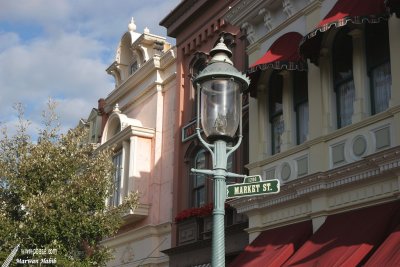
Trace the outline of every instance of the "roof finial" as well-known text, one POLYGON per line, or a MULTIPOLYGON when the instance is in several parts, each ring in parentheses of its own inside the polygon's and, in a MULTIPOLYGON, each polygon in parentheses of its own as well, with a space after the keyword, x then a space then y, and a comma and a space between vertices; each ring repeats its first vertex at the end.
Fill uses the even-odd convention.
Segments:
POLYGON ((134 19, 132 16, 130 23, 128 25, 128 30, 133 32, 136 31, 136 26, 134 20, 134 19))
POLYGON ((144 32, 145 34, 149 34, 150 32, 149 28, 147 27, 145 27, 144 32))
POLYGON ((118 103, 116 103, 113 109, 113 112, 116 113, 121 113, 121 111, 120 111, 118 103))

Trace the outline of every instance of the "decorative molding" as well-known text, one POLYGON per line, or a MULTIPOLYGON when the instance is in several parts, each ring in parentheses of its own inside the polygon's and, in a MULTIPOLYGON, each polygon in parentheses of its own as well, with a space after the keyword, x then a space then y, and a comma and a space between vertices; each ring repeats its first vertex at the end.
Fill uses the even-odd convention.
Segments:
POLYGON ((336 188, 363 182, 366 181, 371 181, 375 183, 374 187, 381 187, 384 189, 379 189, 376 194, 377 198, 382 195, 386 197, 399 194, 399 185, 396 178, 400 175, 400 146, 389 149, 372 154, 359 161, 322 173, 316 173, 288 182, 281 186, 281 192, 276 195, 269 195, 235 199, 230 201, 229 204, 236 208, 239 213, 245 213, 264 208, 268 208, 322 192, 335 192, 336 188), (396 182, 388 180, 383 183, 376 179, 379 177, 385 177, 391 173, 396 182))
POLYGON ((263 8, 259 11, 259 15, 263 16, 264 25, 267 30, 267 32, 271 31, 273 28, 271 12, 265 8, 263 8))
POLYGON ((260 6, 264 1, 265 0, 244 0, 240 1, 228 11, 224 18, 227 21, 231 24, 237 26, 238 26, 246 21, 245 20, 251 17, 251 13, 256 10, 258 10, 260 6))
POLYGON ((334 195, 328 198, 328 205, 329 209, 337 209, 341 207, 349 205, 351 203, 364 202, 362 201, 368 200, 379 199, 386 196, 390 196, 399 191, 399 186, 397 180, 385 180, 375 184, 359 187, 353 190, 341 192, 334 195))
POLYGON ((104 148, 110 147, 116 145, 121 145, 124 140, 128 140, 132 136, 136 136, 144 138, 153 138, 155 135, 155 129, 151 128, 135 126, 129 125, 122 130, 118 133, 113 136, 105 142, 99 147, 100 150, 104 148))
POLYGON ((256 39, 254 27, 253 25, 247 22, 246 22, 242 24, 241 28, 245 30, 246 34, 246 37, 250 44, 252 44, 254 43, 256 39))
POLYGON ((262 224, 264 225, 268 225, 278 223, 284 221, 296 219, 304 217, 310 214, 311 212, 311 204, 308 202, 304 202, 293 206, 285 207, 280 207, 274 210, 270 210, 263 216, 262 217, 262 224))
MULTIPOLYGON (((323 0, 316 0, 312 2, 311 2, 302 9, 295 13, 279 24, 275 25, 274 26, 269 32, 267 32, 263 35, 254 43, 247 48, 247 53, 250 54, 257 50, 257 46, 258 46, 262 43, 266 42, 268 39, 281 32, 282 32, 299 19, 311 12, 317 8, 321 7, 321 1, 323 0)), ((248 18, 245 18, 250 20, 251 18, 252 17, 248 18)))
POLYGON ((286 15, 288 18, 292 16, 295 12, 293 5, 291 1, 292 0, 282 0, 283 11, 286 15))
MULTIPOLYGON (((136 72, 131 75, 125 80, 115 89, 107 96, 106 101, 109 105, 118 102, 131 91, 135 91, 135 95, 129 98, 132 100, 128 103, 128 107, 132 103, 137 101, 142 97, 146 96, 147 92, 155 88, 156 82, 160 83, 164 85, 167 80, 157 81, 157 77, 161 77, 164 75, 157 75, 157 72, 165 70, 171 65, 176 62, 176 52, 174 47, 161 56, 156 55, 152 58, 144 63, 136 72), (140 87, 141 85, 145 85, 150 84, 145 87, 140 87), (156 77, 153 79, 152 77, 156 77), (146 83, 146 79, 148 80, 146 83)), ((122 109, 127 107, 126 104, 122 109)), ((167 76, 170 77, 171 75, 167 76)))

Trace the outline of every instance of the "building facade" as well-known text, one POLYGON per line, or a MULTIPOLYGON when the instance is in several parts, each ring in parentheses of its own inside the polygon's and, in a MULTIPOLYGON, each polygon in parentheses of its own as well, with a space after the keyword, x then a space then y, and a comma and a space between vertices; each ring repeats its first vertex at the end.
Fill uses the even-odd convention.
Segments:
POLYGON ((247 52, 249 64, 248 72, 251 78, 249 106, 249 173, 262 175, 263 179, 280 179, 281 189, 279 194, 235 199, 229 202, 238 212, 248 215, 249 225, 247 229, 250 243, 243 252, 230 266, 356 266, 361 263, 370 266, 395 266, 400 264, 399 256, 394 256, 393 249, 400 244, 399 230, 400 156, 400 78, 397 74, 400 70, 400 20, 394 13, 399 12, 399 1, 370 0, 366 1, 323 0, 274 0, 256 1, 240 0, 223 16, 226 21, 245 30, 248 43, 247 52))
POLYGON ((173 175, 174 135, 174 123, 176 79, 176 51, 164 38, 153 34, 146 28, 142 34, 136 32, 136 26, 133 20, 128 24, 128 30, 122 37, 117 48, 115 60, 107 69, 108 73, 115 78, 115 87, 105 99, 100 99, 98 110, 94 108, 85 124, 90 127, 89 141, 98 144, 99 148, 112 147, 114 151, 113 161, 116 168, 113 177, 115 185, 115 190, 106 204, 110 206, 118 206, 130 192, 139 192, 139 204, 137 208, 126 212, 123 225, 115 236, 103 240, 102 244, 114 251, 114 258, 107 266, 169 266, 169 257, 160 251, 170 248, 171 240, 172 179, 173 175))
MULTIPOLYGON (((196 103, 197 99, 195 89, 192 84, 192 80, 206 65, 209 59, 209 52, 222 37, 225 43, 233 53, 232 61, 237 69, 244 70, 246 66, 246 56, 244 52, 247 41, 242 34, 240 28, 227 24, 223 18, 233 1, 213 1, 209 0, 195 1, 184 0, 161 21, 160 25, 166 27, 168 36, 176 38, 177 56, 177 90, 176 94, 177 108, 175 115, 175 136, 173 196, 173 206, 172 215, 175 220, 172 232, 172 248, 164 251, 170 258, 170 266, 198 266, 211 263, 212 199, 212 178, 204 175, 195 175, 190 172, 190 168, 207 169, 212 169, 210 153, 201 145, 195 133, 197 113, 196 103)), ((226 223, 227 241, 226 253, 228 262, 239 253, 248 242, 247 234, 243 230, 247 225, 247 218, 239 214, 231 206, 226 206, 226 223)), ((248 107, 246 99, 244 99, 244 140, 240 148, 228 162, 229 171, 239 173, 246 173, 244 166, 248 161, 248 134, 248 107)))

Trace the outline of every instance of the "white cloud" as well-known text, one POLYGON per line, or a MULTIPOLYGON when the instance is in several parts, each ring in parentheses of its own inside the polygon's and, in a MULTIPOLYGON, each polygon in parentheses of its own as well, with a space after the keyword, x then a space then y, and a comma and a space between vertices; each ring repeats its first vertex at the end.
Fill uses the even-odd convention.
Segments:
POLYGON ((15 33, 11 32, 7 32, 3 33, 0 32, 0 51, 7 49, 16 45, 20 42, 20 40, 19 36, 15 33))
POLYGON ((105 70, 113 61, 116 47, 123 33, 127 31, 129 20, 133 16, 137 25, 137 32, 141 33, 145 27, 149 27, 152 33, 166 36, 166 30, 157 24, 181 1, 177 0, 172 1, 152 0, 143 1, 121 0, 117 1, 77 0, 11 0, 0 0, 0 26, 3 30, 0 33, 0 121, 7 122, 14 120, 10 110, 13 103, 22 102, 27 108, 27 115, 34 125, 39 125, 41 120, 40 115, 48 98, 52 98, 60 102, 58 108, 63 126, 68 127, 76 126, 80 118, 87 118, 92 107, 97 107, 97 100, 101 97, 105 97, 114 87, 112 77, 106 74, 105 70))
MULTIPOLYGON (((5 114, 3 109, 11 104, 9 103, 21 102, 28 106, 33 110, 37 110, 39 105, 49 97, 62 100, 77 99, 84 99, 88 106, 86 107, 79 107, 80 116, 86 116, 83 111, 89 112, 92 106, 96 106, 98 98, 104 96, 111 90, 113 86, 109 77, 105 72, 106 64, 100 61, 99 55, 103 51, 104 47, 99 43, 94 40, 75 35, 65 34, 57 39, 43 39, 35 41, 28 45, 19 44, 7 49, 0 53, 0 88, 2 88, 2 96, 0 100, 0 113, 5 114)), ((74 119, 79 120, 78 114, 75 113, 74 119)), ((68 120, 68 124, 72 123, 68 120)))
POLYGON ((61 21, 65 20, 72 11, 70 3, 66 0, 31 0, 27 1, 23 0, 15 0, 11 1, 5 0, 1 0, 0 18, 3 20, 7 20, 15 23, 24 22, 32 22, 39 23, 43 25, 48 25, 49 23, 53 23, 57 21, 61 21))

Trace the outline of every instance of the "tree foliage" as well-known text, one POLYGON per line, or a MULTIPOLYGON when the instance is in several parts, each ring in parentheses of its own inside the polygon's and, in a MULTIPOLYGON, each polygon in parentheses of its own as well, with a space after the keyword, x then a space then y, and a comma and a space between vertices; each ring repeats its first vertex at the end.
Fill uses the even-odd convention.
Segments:
MULTIPOLYGON (((44 249, 56 251, 57 266, 103 266, 112 254, 100 244, 101 240, 116 233, 122 222, 122 215, 127 211, 134 208, 138 200, 137 194, 131 194, 125 199, 123 204, 116 208, 109 208, 105 205, 105 201, 113 192, 113 184, 112 180, 113 166, 111 158, 112 149, 95 150, 92 145, 86 143, 87 132, 80 128, 74 129, 65 134, 60 134, 56 116, 54 102, 50 101, 48 109, 43 114, 43 128, 38 131, 37 141, 33 141, 31 136, 27 132, 28 123, 24 119, 23 109, 18 104, 19 123, 16 133, 10 136, 3 127, 0 143, 0 262, 3 262, 16 245, 20 244, 20 251, 24 249, 44 249)), ((28 258, 33 256, 19 253, 16 257, 28 258)))

